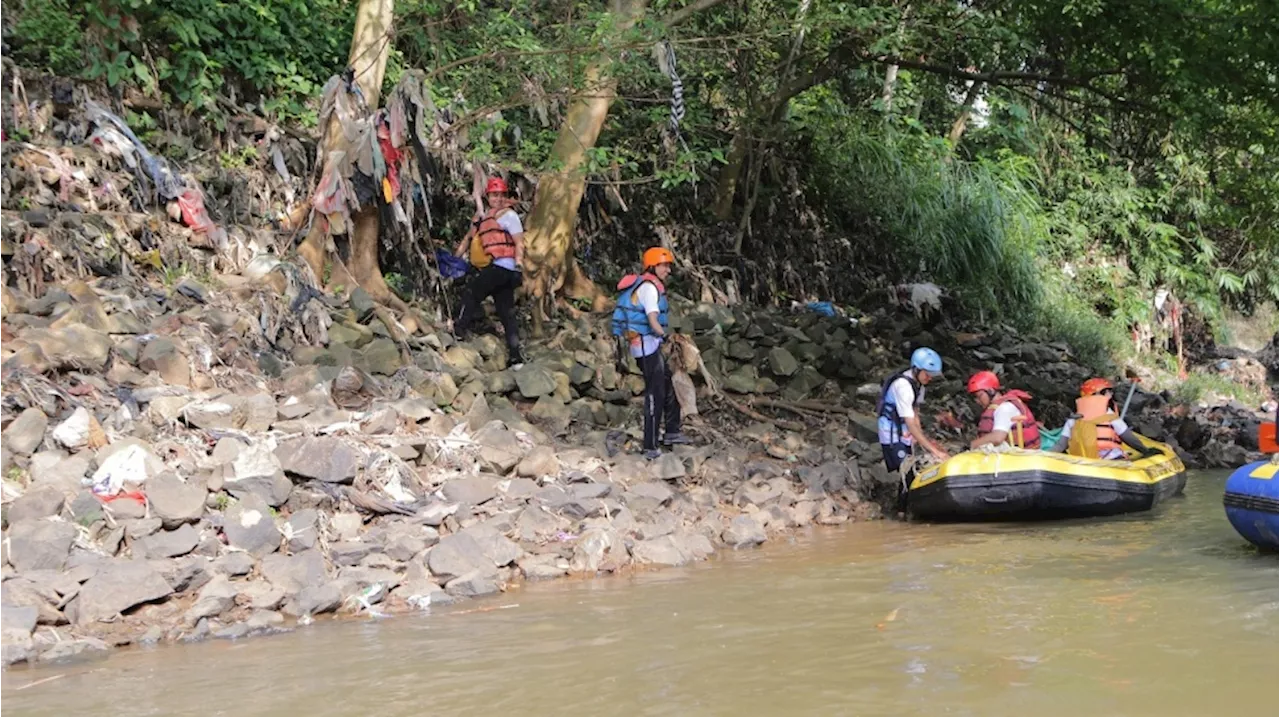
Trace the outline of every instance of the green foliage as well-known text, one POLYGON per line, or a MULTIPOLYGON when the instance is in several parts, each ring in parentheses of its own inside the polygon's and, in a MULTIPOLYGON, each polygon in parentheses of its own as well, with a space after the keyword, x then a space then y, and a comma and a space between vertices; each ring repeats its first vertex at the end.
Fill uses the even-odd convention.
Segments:
POLYGON ((1207 399, 1213 394, 1234 399, 1246 405, 1259 406, 1266 399, 1263 394, 1251 387, 1240 384, 1222 375, 1200 371, 1189 373, 1186 380, 1177 382, 1173 392, 1174 403, 1185 404, 1194 404, 1203 399, 1207 399))
POLYGON ((15 48, 13 57, 18 63, 60 74, 71 74, 80 68, 82 35, 80 27, 83 19, 82 14, 73 11, 69 0, 26 0, 6 7, 6 12, 16 12, 19 18, 13 29, 15 48))

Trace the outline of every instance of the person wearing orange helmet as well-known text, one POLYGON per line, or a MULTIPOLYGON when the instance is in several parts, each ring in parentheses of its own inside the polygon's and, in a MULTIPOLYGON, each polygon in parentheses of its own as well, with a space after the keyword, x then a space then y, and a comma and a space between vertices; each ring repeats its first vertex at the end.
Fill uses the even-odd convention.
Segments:
POLYGON ((644 400, 644 428, 643 449, 645 458, 654 459, 661 455, 659 448, 659 424, 663 422, 664 432, 660 444, 670 446, 690 442, 681 430, 680 410, 672 383, 671 373, 661 350, 661 344, 668 336, 668 303, 664 283, 671 273, 675 255, 665 247, 652 247, 644 252, 642 259, 642 273, 625 275, 618 285, 619 294, 612 319, 612 333, 626 342, 642 373, 645 385, 644 400))
POLYGON ((482 301, 492 295, 495 308, 503 325, 508 352, 508 365, 515 366, 525 362, 520 347, 515 306, 515 292, 522 283, 523 245, 523 226, 507 195, 507 183, 501 177, 492 177, 487 182, 485 195, 488 209, 473 219, 472 226, 455 248, 455 256, 468 259, 477 272, 464 288, 457 318, 454 323, 455 335, 462 341, 469 336, 473 325, 482 315, 482 301))
POLYGON ((968 391, 983 410, 978 421, 979 436, 970 443, 970 448, 975 449, 985 445, 997 445, 1006 441, 1013 445, 1018 438, 1014 427, 1017 422, 1022 424, 1022 445, 1031 450, 1040 450, 1039 425, 1025 402, 1032 396, 1020 390, 1002 390, 998 376, 993 371, 980 371, 971 376, 967 385, 968 391))
POLYGON ((1069 445, 1073 428, 1077 420, 1089 420, 1111 415, 1115 420, 1098 423, 1095 430, 1099 459, 1125 459, 1123 445, 1127 445, 1145 455, 1151 452, 1126 422, 1117 416, 1114 401, 1114 385, 1110 380, 1103 378, 1090 378, 1082 384, 1080 397, 1076 402, 1077 412, 1067 420, 1057 441, 1048 450, 1054 452, 1065 452, 1069 445))

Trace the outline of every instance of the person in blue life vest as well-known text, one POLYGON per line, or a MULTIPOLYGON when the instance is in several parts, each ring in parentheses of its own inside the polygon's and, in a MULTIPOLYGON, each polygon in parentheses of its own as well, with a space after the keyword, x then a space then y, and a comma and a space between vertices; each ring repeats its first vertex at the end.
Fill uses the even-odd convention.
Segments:
POLYGON ((668 446, 690 443, 682 431, 680 411, 672 382, 672 375, 661 350, 662 344, 668 337, 668 302, 664 283, 671 273, 675 255, 664 247, 653 247, 643 253, 641 274, 627 274, 618 284, 619 293, 612 320, 613 335, 625 340, 642 373, 645 385, 643 451, 644 458, 651 460, 660 456, 659 444, 668 446), (659 440, 659 424, 663 424, 664 432, 659 440))
POLYGON ((520 346, 515 308, 515 293, 522 283, 523 245, 523 226, 510 198, 506 182, 501 177, 493 177, 487 181, 485 199, 489 209, 473 219, 472 227, 460 241, 453 254, 460 258, 465 257, 478 272, 467 284, 463 291, 458 315, 454 323, 455 334, 459 340, 467 340, 474 323, 483 316, 482 301, 492 295, 495 308, 503 325, 508 352, 508 366, 519 366, 525 362, 520 346))
MULTIPOLYGON (((940 461, 949 458, 947 451, 924 433, 919 414, 927 385, 942 373, 942 359, 932 348, 919 347, 912 354, 909 368, 892 374, 883 382, 877 408, 877 427, 886 468, 891 472, 899 471, 907 457, 913 453, 914 446, 918 444, 940 461)), ((910 476, 902 474, 900 502, 905 495, 910 476)))

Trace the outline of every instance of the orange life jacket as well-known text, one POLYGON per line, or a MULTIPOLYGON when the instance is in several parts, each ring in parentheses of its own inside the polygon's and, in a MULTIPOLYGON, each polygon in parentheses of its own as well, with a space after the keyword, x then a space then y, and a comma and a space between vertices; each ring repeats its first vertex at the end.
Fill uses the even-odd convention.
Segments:
MULTIPOLYGON (((1109 414, 1111 397, 1103 395, 1093 395, 1078 398, 1076 402, 1077 412, 1083 420, 1088 420, 1109 414)), ((1111 449, 1122 449, 1122 442, 1110 422, 1104 422, 1096 425, 1096 439, 1098 450, 1100 455, 1111 449)))
MULTIPOLYGON (((1028 394, 1019 390, 1011 390, 995 396, 980 416, 978 423, 979 434, 984 435, 992 432, 994 424, 994 414, 999 405, 1008 402, 1013 403, 1024 417, 1022 436, 1024 446, 1037 451, 1040 445, 1039 426, 1032 413, 1026 405, 1024 400, 1032 397, 1028 394)), ((1007 441, 1012 445, 1016 441, 1016 428, 1010 431, 1007 441)))
POLYGON ((498 217, 510 207, 500 206, 489 209, 475 222, 475 232, 470 247, 469 256, 471 264, 479 269, 489 265, 493 259, 515 258, 515 243, 513 237, 498 223, 498 217))

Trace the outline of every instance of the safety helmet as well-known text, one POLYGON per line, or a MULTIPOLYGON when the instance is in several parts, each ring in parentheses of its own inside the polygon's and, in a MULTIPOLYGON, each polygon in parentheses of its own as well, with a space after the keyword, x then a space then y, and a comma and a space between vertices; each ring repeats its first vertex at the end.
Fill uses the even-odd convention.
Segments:
POLYGON ((911 364, 912 368, 926 371, 932 374, 941 374, 943 365, 942 360, 938 353, 933 349, 926 347, 920 347, 913 352, 911 358, 911 364))
POLYGON ((653 247, 644 251, 643 258, 643 269, 647 270, 665 263, 674 263, 674 255, 670 250, 663 247, 653 247))
POLYGON ((970 393, 975 393, 986 390, 991 391, 998 391, 1000 387, 1000 381, 996 374, 991 371, 988 370, 975 373, 968 381, 966 390, 970 393))
POLYGON ((508 184, 500 177, 491 177, 487 182, 485 190, 485 194, 494 193, 502 193, 504 194, 508 192, 508 184))
POLYGON ((1103 390, 1114 389, 1113 383, 1105 378, 1092 378, 1085 381, 1081 388, 1081 396, 1084 397, 1100 394, 1103 390))

